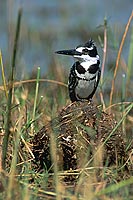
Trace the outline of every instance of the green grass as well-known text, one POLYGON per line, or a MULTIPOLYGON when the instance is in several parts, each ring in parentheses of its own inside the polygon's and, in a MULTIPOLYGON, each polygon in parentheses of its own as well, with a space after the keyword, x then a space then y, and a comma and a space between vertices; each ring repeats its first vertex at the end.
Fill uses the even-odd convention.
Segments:
MULTIPOLYGON (((56 156, 57 149, 54 137, 51 137, 51 157, 55 164, 52 172, 45 166, 43 173, 36 173, 31 161, 35 159, 31 149, 30 141, 40 128, 58 115, 59 110, 69 102, 66 84, 67 76, 63 69, 57 63, 52 67, 55 69, 48 72, 47 77, 52 77, 52 80, 48 78, 44 79, 40 79, 40 68, 38 69, 37 78, 33 80, 31 79, 20 82, 16 82, 14 69, 15 65, 15 59, 14 57, 17 52, 17 47, 16 42, 19 37, 17 28, 13 56, 11 77, 10 80, 14 88, 6 85, 7 79, 6 81, 1 55, 1 64, 3 85, 0 86, 0 90, 1 104, 0 108, 1 124, 0 141, 3 148, 1 149, 0 170, 0 199, 14 200, 20 199, 24 200, 51 199, 66 199, 71 200, 82 199, 99 200, 103 199, 108 200, 131 200, 133 197, 133 182, 132 169, 128 175, 127 173, 122 165, 116 168, 104 166, 100 166, 103 150, 101 145, 92 162, 93 164, 91 168, 87 163, 82 169, 80 169, 65 171, 59 171, 56 156), (66 175, 79 177, 76 184, 68 185, 63 182, 63 177, 66 175), (99 178, 98 180, 97 173, 99 173, 99 178), (62 73, 64 77, 61 76, 62 73)), ((129 53, 127 69, 125 73, 126 80, 121 79, 122 81, 121 87, 117 88, 117 83, 120 83, 117 79, 117 73, 121 71, 119 63, 123 44, 126 42, 125 35, 120 47, 112 80, 112 90, 107 92, 110 96, 110 100, 106 99, 106 95, 102 86, 108 82, 104 77, 104 68, 107 51, 104 55, 102 82, 100 89, 98 90, 94 100, 99 105, 107 112, 109 111, 113 113, 117 119, 118 123, 109 136, 120 126, 122 126, 123 132, 123 137, 126 142, 127 152, 131 147, 133 130, 132 125, 133 119, 132 115, 133 103, 127 99, 131 100, 131 95, 133 82, 131 74, 132 58, 132 43, 131 41, 129 53)), ((133 165, 132 161, 133 149, 129 151, 128 158, 129 166, 133 165)), ((103 47, 104 45, 106 51, 107 33, 105 30, 103 47)), ((130 25, 128 21, 127 25, 126 34, 130 25)), ((104 143, 106 143, 109 138, 107 137, 104 143)), ((131 33, 131 39, 133 36, 133 30, 131 33)), ((20 20, 20 12, 19 14, 18 21, 20 20)), ((132 14, 130 20, 133 18, 133 12, 132 14)))

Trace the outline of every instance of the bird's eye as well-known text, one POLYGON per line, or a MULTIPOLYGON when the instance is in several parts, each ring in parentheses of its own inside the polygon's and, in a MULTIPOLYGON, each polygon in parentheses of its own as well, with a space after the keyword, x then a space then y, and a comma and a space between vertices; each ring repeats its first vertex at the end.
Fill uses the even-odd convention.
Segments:
POLYGON ((88 54, 89 50, 86 48, 84 49, 83 50, 82 52, 85 54, 88 54))

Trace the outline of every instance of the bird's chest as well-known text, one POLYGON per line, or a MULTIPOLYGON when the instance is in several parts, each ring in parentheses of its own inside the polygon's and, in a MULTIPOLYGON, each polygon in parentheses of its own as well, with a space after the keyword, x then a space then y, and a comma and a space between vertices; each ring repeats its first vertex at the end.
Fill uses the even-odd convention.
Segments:
POLYGON ((83 90, 88 89, 89 85, 90 85, 90 81, 86 80, 78 80, 77 89, 80 90, 85 89, 83 90))
POLYGON ((76 85, 75 91, 76 95, 77 95, 81 98, 87 98, 88 96, 92 91, 94 82, 89 80, 87 80, 79 79, 78 82, 77 87, 76 85))
POLYGON ((75 88, 75 96, 76 94, 77 98, 84 99, 88 98, 89 95, 93 92, 94 88, 97 75, 98 71, 97 72, 98 68, 98 64, 97 66, 96 64, 92 66, 86 65, 82 65, 78 62, 76 62, 72 71, 73 73, 72 77, 74 77, 74 79, 71 79, 76 81, 75 88))

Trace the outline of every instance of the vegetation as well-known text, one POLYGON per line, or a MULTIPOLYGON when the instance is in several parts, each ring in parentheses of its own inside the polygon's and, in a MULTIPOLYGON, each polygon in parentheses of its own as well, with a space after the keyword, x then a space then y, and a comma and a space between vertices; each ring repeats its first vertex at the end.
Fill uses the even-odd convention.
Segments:
MULTIPOLYGON (((0 134, 0 186, 0 199, 5 199, 9 200, 14 199, 21 199, 25 200, 36 199, 94 199, 98 200, 103 199, 107 200, 118 199, 116 200, 132 199, 133 195, 133 178, 132 174, 133 166, 133 159, 132 138, 133 130, 132 125, 133 119, 132 115, 133 111, 132 94, 133 77, 131 73, 133 64, 132 59, 133 45, 132 38, 131 40, 127 64, 122 60, 121 55, 126 38, 133 16, 133 12, 132 12, 122 37, 115 65, 107 67, 112 76, 111 77, 112 80, 111 87, 107 88, 106 87, 108 80, 107 74, 105 77, 105 64, 108 51, 108 35, 107 20, 104 21, 104 36, 103 40, 99 35, 99 41, 104 50, 103 53, 102 74, 100 87, 94 99, 97 105, 101 105, 101 109, 108 113, 113 113, 118 122, 118 124, 113 128, 112 133, 116 129, 121 126, 123 133, 123 139, 126 145, 127 161, 129 170, 125 170, 123 165, 109 167, 105 163, 104 167, 100 165, 103 151, 101 146, 93 161, 92 167, 88 167, 86 164, 86 157, 85 159, 83 168, 66 171, 59 170, 57 165, 55 164, 52 171, 45 166, 43 172, 39 172, 33 167, 34 155, 32 151, 31 141, 35 134, 45 125, 57 116, 59 111, 70 102, 68 97, 66 84, 68 75, 66 71, 55 60, 47 74, 47 78, 40 78, 40 67, 38 67, 36 78, 32 74, 30 79, 17 82, 15 79, 16 59, 18 47, 19 33, 21 26, 21 9, 18 15, 18 21, 16 31, 16 36, 14 40, 14 45, 11 68, 8 83, 5 74, 5 66, 3 66, 3 61, 2 52, 0 55, 0 62, 2 74, 3 85, 0 86, 1 105, 0 110, 1 127, 0 134), (63 179, 66 175, 70 175, 78 177, 75 181, 71 180, 68 185, 63 179), (98 178, 97 173, 100 173, 100 181, 98 178)), ((51 156, 54 163, 56 163, 56 153, 57 149, 56 145, 55 138, 51 136, 51 156)), ((130 37, 133 38, 133 30, 130 37)), ((106 144, 108 138, 104 140, 106 144)))

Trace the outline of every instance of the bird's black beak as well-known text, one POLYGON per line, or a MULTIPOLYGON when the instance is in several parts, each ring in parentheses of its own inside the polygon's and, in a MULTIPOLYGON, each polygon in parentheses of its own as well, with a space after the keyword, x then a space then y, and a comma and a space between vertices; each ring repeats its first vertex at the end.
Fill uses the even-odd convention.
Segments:
POLYGON ((77 49, 73 49, 69 50, 65 50, 57 51, 54 53, 60 54, 73 56, 78 55, 80 56, 82 54, 79 52, 75 50, 77 49))

